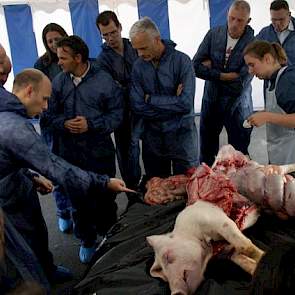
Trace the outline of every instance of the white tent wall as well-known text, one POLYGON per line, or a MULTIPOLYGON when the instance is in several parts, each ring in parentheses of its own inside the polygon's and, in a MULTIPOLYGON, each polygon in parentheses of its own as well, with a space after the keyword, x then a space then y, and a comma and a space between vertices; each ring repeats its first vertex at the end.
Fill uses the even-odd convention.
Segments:
MULTIPOLYGON (((178 44, 176 48, 186 53, 192 58, 199 46, 210 26, 209 21, 209 9, 208 0, 168 0, 168 8, 170 32, 171 39, 178 44)), ((45 25, 50 22, 55 22, 64 27, 68 34, 72 34, 73 30, 68 2, 68 0, 35 0, 28 1, 0 0, 0 42, 5 48, 9 56, 11 56, 3 5, 28 4, 31 8, 34 32, 35 32, 38 55, 42 55, 45 51, 42 40, 42 31, 45 25)), ((99 12, 110 9, 116 12, 123 27, 122 35, 128 38, 128 33, 131 26, 138 18, 137 0, 99 0, 99 12)), ((251 7, 251 20, 250 24, 257 34, 261 28, 270 23, 269 7, 272 0, 248 0, 251 7)), ((262 82, 255 78, 252 83, 253 91, 253 101, 255 110, 264 108, 262 86, 262 82)), ((198 113, 200 110, 204 81, 197 78, 195 104, 195 109, 198 113)), ((11 90, 13 78, 12 72, 6 85, 7 90, 11 90)), ((294 12, 295 2, 290 0, 289 2, 292 13, 294 12)))

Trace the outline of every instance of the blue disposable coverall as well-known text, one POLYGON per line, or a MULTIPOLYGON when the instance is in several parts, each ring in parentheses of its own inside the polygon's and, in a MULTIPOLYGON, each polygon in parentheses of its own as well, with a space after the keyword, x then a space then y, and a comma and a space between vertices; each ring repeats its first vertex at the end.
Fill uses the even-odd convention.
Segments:
POLYGON ((139 181, 141 174, 139 159, 140 152, 138 140, 132 143, 132 148, 131 145, 131 134, 132 124, 136 118, 131 116, 130 105, 130 96, 129 98, 131 74, 133 64, 138 57, 135 49, 133 49, 131 44, 128 39, 123 38, 124 51, 122 56, 105 43, 102 46, 102 50, 100 54, 97 58, 98 65, 112 76, 114 80, 118 82, 123 87, 125 105, 123 123, 115 130, 114 134, 116 143, 116 149, 119 167, 123 179, 129 187, 135 187, 139 181), (131 154, 135 157, 129 157, 129 151, 131 147, 133 151, 131 154))
POLYGON ((212 165, 219 149, 219 136, 224 125, 228 135, 228 142, 236 149, 246 154, 248 153, 247 149, 250 142, 251 129, 247 129, 243 128, 243 122, 253 111, 253 107, 251 93, 251 76, 248 72, 248 68, 245 63, 243 57, 243 51, 246 45, 252 41, 254 37, 254 31, 250 26, 246 26, 245 32, 240 38, 232 51, 225 66, 225 56, 227 41, 227 26, 220 26, 209 30, 201 44, 193 59, 195 72, 197 77, 206 80, 205 83, 202 101, 200 124, 200 161, 212 165), (239 78, 232 81, 220 81, 220 75, 223 72, 235 72, 239 74, 239 78), (209 58, 212 64, 210 68, 201 63, 209 58))
POLYGON ((92 202, 92 198, 102 198, 98 195, 106 191, 107 184, 110 178, 106 175, 98 175, 92 172, 86 172, 68 163, 61 158, 51 153, 28 119, 24 105, 19 101, 17 97, 7 91, 3 88, 0 88, 0 205, 13 226, 21 235, 31 248, 37 257, 48 278, 52 275, 56 268, 53 262, 52 255, 48 248, 48 237, 47 228, 41 210, 37 192, 32 180, 32 173, 27 169, 31 169, 43 175, 54 182, 55 185, 59 185, 63 193, 70 196, 73 204, 92 202))
MULTIPOLYGON (((173 169, 173 174, 178 174, 185 173, 187 169, 198 164, 198 140, 197 131, 194 120, 194 108, 195 78, 191 60, 187 55, 175 49, 175 43, 169 40, 162 40, 165 46, 165 50, 156 68, 151 61, 147 62, 140 58, 134 63, 132 75, 131 100, 131 107, 135 114, 143 118, 143 128, 139 128, 135 132, 142 133, 142 153, 145 170, 148 178, 155 176, 159 176, 166 177, 171 175, 171 162, 173 169), (183 90, 179 96, 175 95, 179 84, 183 84, 183 90), (145 94, 149 94, 149 99, 145 101, 145 94)), ((141 122, 137 123, 142 126, 141 122)))
MULTIPOLYGON (((270 24, 270 25, 261 29, 261 30, 256 37, 257 39, 261 40, 265 40, 271 42, 276 42, 280 44, 284 49, 286 52, 288 59, 288 64, 295 64, 295 30, 291 31, 290 32, 286 39, 284 40, 283 44, 281 44, 276 32, 275 32, 274 28, 272 24, 270 24)), ((295 29, 295 21, 294 17, 290 17, 294 27, 295 29)))
MULTIPOLYGON (((115 161, 115 149, 111 137, 111 133, 121 124, 123 117, 123 110, 124 106, 123 93, 119 84, 115 82, 109 74, 99 68, 95 63, 91 63, 89 71, 78 86, 75 86, 69 73, 60 73, 54 80, 52 86, 52 95, 49 102, 49 108, 46 117, 46 123, 53 132, 54 136, 53 148, 53 152, 69 162, 85 170, 108 175, 113 178, 116 174, 115 161), (80 134, 75 134, 71 133, 65 128, 64 124, 66 120, 75 118, 77 116, 83 116, 87 119, 88 131, 80 134)), ((92 247, 93 243, 96 239, 96 233, 104 234, 116 220, 116 213, 117 207, 115 201, 115 193, 107 192, 101 195, 98 202, 92 197, 93 202, 82 202, 72 203, 73 210, 73 217, 75 224, 74 231, 78 238, 80 238, 86 247, 92 247)), ((68 198, 72 196, 67 195, 68 198)))

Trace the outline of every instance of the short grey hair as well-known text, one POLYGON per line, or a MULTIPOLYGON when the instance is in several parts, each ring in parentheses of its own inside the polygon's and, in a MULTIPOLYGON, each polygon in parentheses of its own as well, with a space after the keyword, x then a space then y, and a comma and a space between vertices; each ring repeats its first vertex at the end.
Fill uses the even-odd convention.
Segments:
POLYGON ((236 0, 231 4, 230 8, 241 9, 247 11, 248 15, 249 13, 249 16, 251 11, 249 3, 247 1, 243 0, 236 0))
POLYGON ((130 39, 132 39, 134 38, 136 34, 145 32, 149 34, 152 37, 156 37, 160 36, 160 32, 156 24, 148 17, 143 17, 134 23, 131 28, 129 34, 130 39))

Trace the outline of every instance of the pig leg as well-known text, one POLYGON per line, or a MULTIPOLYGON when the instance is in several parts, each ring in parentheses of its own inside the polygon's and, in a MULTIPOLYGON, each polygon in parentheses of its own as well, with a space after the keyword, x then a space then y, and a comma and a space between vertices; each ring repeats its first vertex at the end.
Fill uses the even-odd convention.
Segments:
POLYGON ((223 223, 219 224, 217 231, 224 239, 232 245, 233 245, 237 252, 245 255, 253 259, 258 262, 261 258, 263 256, 264 252, 257 247, 240 231, 235 223, 231 219, 226 216, 226 218, 223 223))
POLYGON ((253 260, 255 259, 249 258, 249 257, 237 252, 234 252, 230 258, 234 263, 240 266, 243 270, 252 275, 253 275, 256 269, 257 265, 257 261, 253 260))

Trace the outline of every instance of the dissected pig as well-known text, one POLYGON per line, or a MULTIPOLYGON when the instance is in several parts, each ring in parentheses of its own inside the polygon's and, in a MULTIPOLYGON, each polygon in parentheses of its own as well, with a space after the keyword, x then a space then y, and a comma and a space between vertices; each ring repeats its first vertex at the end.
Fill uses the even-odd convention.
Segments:
MULTIPOLYGON (((235 248, 235 252, 230 258, 236 263, 250 273, 253 273, 257 263, 264 253, 258 248, 246 237, 242 233, 238 228, 234 221, 229 218, 222 209, 215 205, 205 201, 200 200, 185 208, 177 217, 173 231, 169 233, 161 235, 155 235, 147 237, 147 241, 153 248, 155 252, 155 261, 150 271, 152 276, 161 278, 169 283, 170 290, 172 295, 180 295, 193 294, 203 279, 203 275, 209 260, 213 254, 213 248, 211 242, 216 240, 225 239, 229 244, 235 248)), ((250 214, 243 224, 245 228, 257 222, 258 214, 250 214)))
POLYGON ((224 211, 226 215, 232 219, 242 231, 245 228, 243 223, 247 220, 253 219, 251 215, 257 216, 258 209, 254 202, 239 194, 236 188, 230 179, 225 174, 218 171, 214 171, 204 163, 197 168, 196 168, 187 185, 188 204, 192 204, 200 200, 206 201, 215 204, 224 211))
POLYGON ((286 214, 290 216, 295 216, 295 179, 290 175, 285 174, 292 172, 295 170, 295 164, 278 166, 276 165, 260 165, 256 162, 251 160, 240 152, 235 150, 231 145, 224 145, 219 151, 212 169, 223 173, 230 179, 240 193, 261 206, 272 209, 280 216, 286 214))

